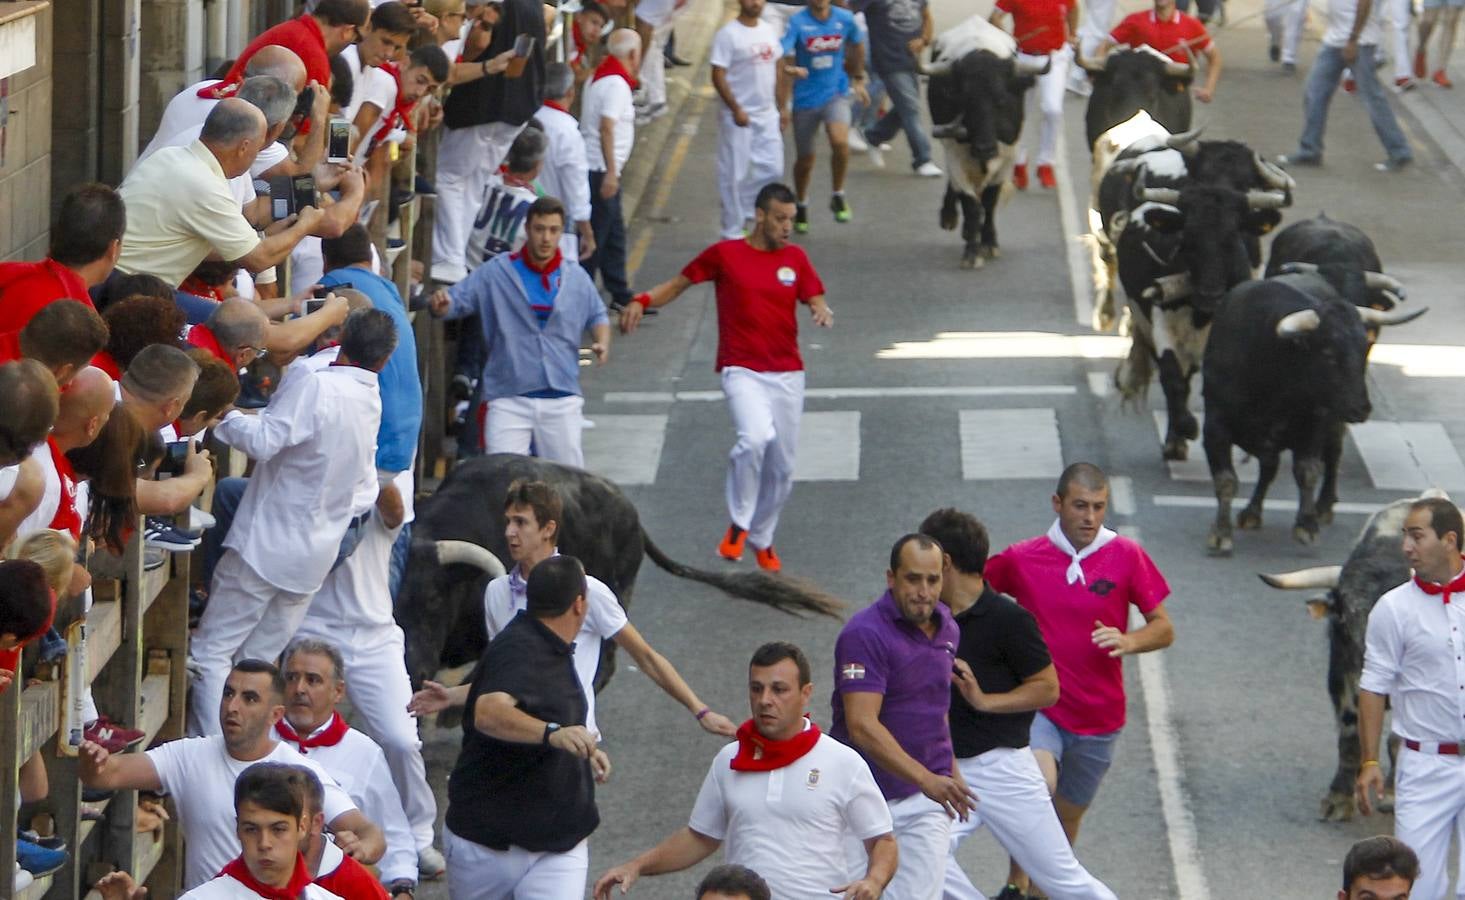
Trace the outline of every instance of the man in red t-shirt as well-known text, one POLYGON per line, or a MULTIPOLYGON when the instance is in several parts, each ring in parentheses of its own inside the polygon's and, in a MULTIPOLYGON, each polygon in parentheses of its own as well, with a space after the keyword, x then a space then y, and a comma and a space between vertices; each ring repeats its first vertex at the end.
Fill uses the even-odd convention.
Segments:
POLYGON ((1196 100, 1207 103, 1212 100, 1222 68, 1221 55, 1206 28, 1198 19, 1177 9, 1174 0, 1154 0, 1154 10, 1134 13, 1124 18, 1112 31, 1099 50, 1101 60, 1114 46, 1123 45, 1134 47, 1148 46, 1179 63, 1192 63, 1197 55, 1206 58, 1206 84, 1193 92, 1196 100))
POLYGON ((19 332, 42 307, 60 299, 74 299, 92 307, 88 289, 105 281, 112 271, 120 252, 122 235, 125 229, 125 212, 122 200, 112 188, 99 183, 83 183, 67 192, 57 216, 51 225, 49 255, 41 261, 0 263, 0 333, 19 332))
POLYGON ((725 490, 731 523, 717 551, 728 560, 741 560, 745 543, 752 542, 760 568, 776 572, 782 568, 772 543, 781 510, 791 491, 799 420, 802 412, 805 377, 798 348, 796 312, 799 302, 808 304, 816 325, 831 327, 832 311, 825 302, 823 284, 802 249, 789 243, 796 211, 795 195, 788 186, 772 182, 756 195, 754 229, 744 238, 723 240, 707 248, 675 277, 635 296, 620 315, 621 332, 632 333, 647 309, 668 305, 694 283, 715 281, 719 337, 716 364, 738 437, 730 456, 725 490))
MULTIPOLYGON (((1012 17, 1012 32, 1016 39, 1019 55, 1032 62, 1049 61, 1049 69, 1038 77, 1035 90, 1027 92, 1024 126, 1039 112, 1042 117, 1038 152, 1036 158, 1038 179, 1043 188, 1052 189, 1057 185, 1052 163, 1055 157, 1057 133, 1062 124, 1063 100, 1079 19, 1077 0, 998 0, 988 21, 1000 27, 1007 16, 1012 17)), ((1019 142, 1013 174, 1014 185, 1020 190, 1026 189, 1028 183, 1026 142, 1019 142)))
POLYGON ((222 80, 226 84, 238 84, 245 78, 245 68, 253 55, 265 46, 282 46, 294 51, 306 67, 307 81, 329 86, 331 80, 330 59, 347 47, 359 41, 370 16, 371 6, 368 0, 320 0, 313 11, 275 26, 262 33, 248 45, 222 80))

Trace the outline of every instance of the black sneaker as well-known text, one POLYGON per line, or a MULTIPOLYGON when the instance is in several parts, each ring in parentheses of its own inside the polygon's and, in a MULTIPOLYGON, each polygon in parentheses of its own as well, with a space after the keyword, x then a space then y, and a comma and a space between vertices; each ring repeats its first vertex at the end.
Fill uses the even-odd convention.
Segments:
POLYGON ((847 202, 842 194, 835 194, 831 197, 830 208, 834 215, 835 222, 844 223, 851 221, 852 213, 847 202))
POLYGON ((796 213, 794 229, 796 233, 803 234, 808 234, 809 228, 807 206, 799 203, 796 207, 796 213))
POLYGON ((1026 900, 1027 895, 1023 890, 1011 884, 1007 884, 993 900, 1026 900))

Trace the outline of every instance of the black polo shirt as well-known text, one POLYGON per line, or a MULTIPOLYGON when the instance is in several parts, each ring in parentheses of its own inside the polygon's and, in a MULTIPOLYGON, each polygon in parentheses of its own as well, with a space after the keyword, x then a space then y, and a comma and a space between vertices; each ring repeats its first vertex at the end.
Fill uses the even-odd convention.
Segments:
POLYGON ((473 711, 479 696, 499 692, 514 696, 522 712, 564 726, 585 724, 587 703, 573 665, 573 646, 526 612, 520 612, 487 647, 475 673, 464 716, 464 738, 459 758, 449 780, 446 825, 458 836, 501 852, 511 845, 534 852, 568 852, 599 825, 590 763, 569 753, 539 744, 510 743, 494 739, 475 728, 473 711))
MULTIPOLYGON (((1007 693, 1052 663, 1049 651, 1033 616, 1010 597, 984 585, 983 592, 972 606, 954 617, 960 631, 957 656, 969 664, 983 693, 1007 693)), ((949 720, 955 755, 959 758, 969 758, 998 747, 1019 748, 1028 746, 1034 712, 999 714, 978 712, 965 701, 957 687, 953 685, 949 720)))

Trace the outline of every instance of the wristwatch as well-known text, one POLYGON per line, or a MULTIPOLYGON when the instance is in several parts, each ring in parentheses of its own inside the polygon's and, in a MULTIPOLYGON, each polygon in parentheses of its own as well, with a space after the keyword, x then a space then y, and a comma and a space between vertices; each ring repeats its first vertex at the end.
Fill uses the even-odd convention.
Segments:
POLYGON ((416 884, 409 880, 402 879, 394 882, 388 887, 388 893, 390 897, 394 898, 400 895, 404 894, 415 899, 415 892, 416 884))
POLYGON ((542 742, 544 746, 548 746, 550 742, 551 736, 561 728, 560 723, 548 722, 545 727, 542 742))

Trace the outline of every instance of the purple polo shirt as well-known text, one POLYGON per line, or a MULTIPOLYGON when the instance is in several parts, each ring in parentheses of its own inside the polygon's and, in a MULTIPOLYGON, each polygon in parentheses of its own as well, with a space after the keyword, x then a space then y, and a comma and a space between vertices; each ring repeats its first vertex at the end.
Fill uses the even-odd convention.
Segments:
MULTIPOLYGON (((934 773, 950 776, 954 749, 946 717, 950 706, 950 677, 960 634, 958 625, 939 602, 932 616, 937 628, 932 638, 904 619, 889 590, 879 600, 852 616, 836 640, 831 736, 853 747, 844 718, 843 693, 874 692, 884 695, 879 719, 906 753, 934 773)), ((919 793, 917 786, 887 772, 865 757, 886 800, 898 800, 919 793)))

